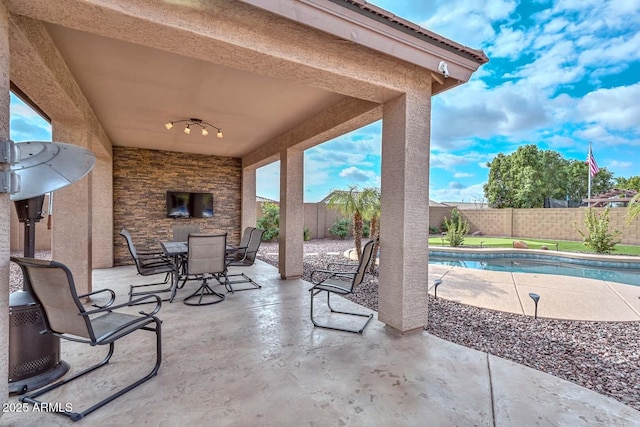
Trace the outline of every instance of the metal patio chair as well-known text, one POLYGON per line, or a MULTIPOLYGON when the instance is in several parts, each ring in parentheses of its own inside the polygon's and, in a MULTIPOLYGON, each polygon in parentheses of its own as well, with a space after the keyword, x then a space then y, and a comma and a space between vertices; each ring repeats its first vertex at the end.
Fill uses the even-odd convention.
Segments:
POLYGON ((30 288, 44 310, 46 330, 41 333, 51 333, 61 338, 94 346, 109 345, 109 352, 102 361, 76 373, 72 376, 19 398, 21 402, 30 403, 39 408, 48 406, 37 398, 107 364, 114 353, 115 341, 138 330, 153 331, 156 336, 156 359, 154 367, 148 374, 81 412, 66 410, 62 412, 55 412, 69 417, 72 421, 77 421, 150 379, 156 375, 161 363, 161 321, 154 315, 161 309, 161 299, 156 295, 147 295, 123 304, 114 305, 115 293, 108 288, 78 296, 71 272, 65 265, 54 261, 14 257, 10 259, 21 267, 25 280, 29 282, 30 288), (138 315, 115 311, 121 308, 147 302, 148 298, 157 304, 150 313, 140 311, 138 315), (110 300, 104 305, 93 304, 94 309, 86 310, 80 299, 104 293, 110 300))
POLYGON ((165 274, 164 280, 160 282, 138 285, 130 285, 129 297, 131 301, 134 296, 139 296, 166 292, 170 292, 170 297, 164 301, 172 302, 176 294, 179 277, 179 272, 177 264, 160 251, 138 251, 133 242, 131 235, 128 230, 122 229, 119 234, 125 239, 130 253, 135 263, 138 273, 142 276, 152 276, 160 274, 165 274), (150 287, 156 287, 162 285, 167 285, 166 288, 156 289, 150 289, 150 287), (140 288, 148 289, 146 290, 136 290, 140 288))
MULTIPOLYGON (((249 233, 248 243, 243 247, 239 246, 237 251, 230 253, 228 260, 228 267, 248 267, 253 265, 262 240, 262 236, 266 230, 254 228, 249 233)), ((227 289, 231 292, 256 289, 260 289, 261 286, 244 273, 235 273, 233 274, 227 274, 228 279, 227 289), (249 283, 252 287, 238 289, 234 289, 233 285, 241 283, 249 283), (241 277, 241 279, 231 279, 234 277, 241 277)), ((247 230, 245 228, 245 234, 247 234, 247 230)))
POLYGON ((348 312, 335 310, 331 305, 330 300, 330 295, 335 294, 343 296, 353 293, 356 287, 362 283, 368 267, 372 259, 374 246, 377 240, 371 240, 364 245, 360 261, 356 268, 356 264, 338 263, 331 263, 327 265, 327 269, 314 270, 311 275, 311 280, 314 286, 308 290, 311 294, 310 315, 311 320, 314 326, 329 329, 362 334, 364 330, 374 316, 371 314, 348 312), (353 316, 363 317, 367 318, 366 322, 358 329, 345 328, 326 324, 319 324, 314 317, 314 297, 322 292, 327 292, 327 305, 331 313, 335 313, 353 316))
POLYGON ((191 277, 195 277, 201 280, 200 287, 192 294, 185 298, 183 302, 188 305, 209 305, 221 302, 225 299, 225 295, 219 293, 213 290, 209 284, 209 280, 214 279, 223 285, 227 284, 226 238, 227 234, 213 234, 193 233, 188 236, 188 246, 187 275, 191 277), (196 298, 198 302, 193 302, 196 298))

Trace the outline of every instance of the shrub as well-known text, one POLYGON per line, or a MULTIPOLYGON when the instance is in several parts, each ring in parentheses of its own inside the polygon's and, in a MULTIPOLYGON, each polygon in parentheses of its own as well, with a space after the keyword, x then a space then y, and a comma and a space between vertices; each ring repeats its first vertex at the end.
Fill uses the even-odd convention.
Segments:
POLYGON ((262 210, 263 216, 257 220, 257 226, 260 228, 265 230, 262 237, 262 241, 271 241, 279 236, 279 205, 269 202, 265 202, 262 206, 262 210))
POLYGON ((587 229, 587 233, 583 233, 574 222, 574 227, 578 233, 583 237, 583 245, 597 253, 610 253, 614 248, 616 244, 621 241, 617 238, 621 235, 621 231, 615 230, 609 233, 609 208, 606 208, 600 217, 596 214, 594 209, 590 208, 586 210, 584 223, 587 229))
POLYGON ((429 234, 439 234, 441 230, 436 227, 431 226, 430 228, 429 226, 429 234))
POLYGON ((303 233, 303 237, 304 241, 308 241, 311 240, 311 234, 309 229, 305 225, 303 233))
POLYGON ((363 237, 368 238, 370 237, 370 223, 368 222, 363 222, 363 237))
POLYGON ((329 230, 330 234, 337 238, 344 239, 348 234, 351 227, 351 222, 345 218, 341 218, 336 221, 329 230))
POLYGON ((464 237, 468 234, 469 230, 469 226, 468 222, 461 217, 456 207, 451 212, 451 219, 444 217, 444 223, 447 229, 446 239, 451 247, 457 247, 462 245, 464 241, 464 237))

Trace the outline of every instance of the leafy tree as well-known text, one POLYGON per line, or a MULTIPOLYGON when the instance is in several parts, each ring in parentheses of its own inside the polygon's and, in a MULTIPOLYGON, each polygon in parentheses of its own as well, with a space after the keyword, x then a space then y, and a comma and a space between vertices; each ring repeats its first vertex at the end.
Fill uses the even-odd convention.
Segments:
POLYGON ((260 228, 265 230, 262 237, 262 241, 271 241, 279 236, 279 205, 271 202, 264 202, 262 205, 262 210, 263 216, 257 220, 257 226, 260 228))
POLYGON ((597 253, 610 253, 614 248, 616 244, 621 241, 617 238, 621 235, 621 231, 615 230, 609 233, 609 208, 605 208, 604 212, 599 217, 594 210, 590 208, 586 210, 584 223, 587 229, 586 233, 582 232, 574 222, 574 227, 578 233, 582 236, 584 245, 597 253))
POLYGON ((640 176, 633 176, 628 178, 622 177, 615 177, 615 187, 619 189, 632 190, 640 191, 640 176))
POLYGON ((363 225, 363 220, 364 216, 368 210, 371 202, 372 194, 370 191, 360 191, 357 186, 350 186, 348 190, 333 190, 329 198, 328 203, 329 208, 338 208, 344 215, 353 217, 353 232, 356 252, 359 260, 361 253, 363 225))
MULTIPOLYGON (((489 205, 494 208, 534 208, 543 207, 545 198, 564 199, 568 197, 579 203, 587 197, 588 181, 588 167, 585 162, 577 160, 568 160, 563 158, 560 153, 552 150, 540 150, 536 145, 526 145, 518 148, 514 153, 507 155, 500 153, 486 165, 490 168, 488 181, 484 186, 484 193, 489 205)), ((601 168, 599 173, 592 180, 592 194, 601 193, 611 188, 612 180, 612 174, 605 168, 601 168)))

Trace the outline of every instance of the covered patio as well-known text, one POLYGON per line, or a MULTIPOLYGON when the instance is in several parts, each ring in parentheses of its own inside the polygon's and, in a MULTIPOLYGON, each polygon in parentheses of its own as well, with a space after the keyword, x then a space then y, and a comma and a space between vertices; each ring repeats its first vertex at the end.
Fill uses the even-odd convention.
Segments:
MULTIPOLYGON (((431 96, 466 82, 487 59, 483 52, 470 49, 360 0, 126 1, 80 0, 0 0, 0 138, 9 138, 9 93, 18 93, 50 121, 54 140, 85 147, 95 153, 98 163, 87 177, 56 193, 52 234, 52 258, 69 266, 81 292, 112 286, 122 296, 136 276, 118 232, 127 227, 138 245, 149 246, 168 239, 175 221, 164 214, 167 190, 212 192, 215 217, 196 221, 204 232, 226 232, 237 243, 242 228, 256 223, 256 168, 280 160, 280 244, 279 271, 260 262, 253 273, 265 289, 237 294, 212 310, 188 310, 182 303, 165 304, 160 315, 164 323, 164 362, 158 377, 82 421, 88 425, 125 424, 176 425, 187 421, 235 425, 356 424, 424 423, 493 425, 498 420, 511 424, 529 418, 610 420, 612 425, 631 417, 627 407, 562 381, 431 337, 422 331, 427 321, 427 285, 428 191, 431 96), (312 329, 308 322, 308 285, 299 279, 302 273, 304 150, 380 119, 383 123, 380 291, 379 313, 362 338, 312 329), (223 130, 224 138, 182 133, 182 128, 165 129, 164 123, 192 118, 209 122, 223 130), (521 384, 534 378, 538 386, 524 391, 521 384)), ((131 338, 100 379, 70 387, 57 398, 65 401, 76 395, 98 394, 146 359, 139 349, 147 341, 131 338)), ((10 195, 0 192, 0 340, 8 342, 10 195)), ((5 414, 1 422, 38 425, 56 422, 49 414, 5 414)), ((65 343, 62 357, 75 368, 92 355, 65 343)), ((8 357, 6 347, 0 354, 0 376, 7 377, 8 357)), ((6 382, 0 382, 0 403, 10 401, 6 382)))
MULTIPOLYGON (((263 285, 263 289, 229 294, 223 303, 207 307, 188 307, 179 302, 164 304, 159 314, 163 322, 163 363, 156 377, 82 420, 81 425, 232 425, 236 426, 347 425, 387 426, 392 425, 477 426, 550 425, 635 425, 638 412, 617 401, 563 380, 500 358, 453 344, 425 333, 402 336, 375 319, 362 336, 313 328, 309 318, 309 284, 299 280, 282 280, 274 267, 258 261, 249 274, 263 285)), ((116 354, 109 365, 49 396, 52 402, 72 402, 75 410, 82 410, 82 405, 99 399, 151 367, 154 360, 153 333, 137 332, 116 345, 116 354)), ((124 298, 130 283, 144 283, 131 265, 93 271, 94 287, 111 286, 124 298)), ((4 413, 2 425, 39 426, 71 425, 65 417, 33 411, 27 413, 4 413)), ((63 357, 75 370, 101 359, 106 349, 63 342, 63 357)), ((353 309, 354 304, 340 298, 339 308, 353 309)), ((196 284, 190 282, 177 297, 187 295, 196 284)))

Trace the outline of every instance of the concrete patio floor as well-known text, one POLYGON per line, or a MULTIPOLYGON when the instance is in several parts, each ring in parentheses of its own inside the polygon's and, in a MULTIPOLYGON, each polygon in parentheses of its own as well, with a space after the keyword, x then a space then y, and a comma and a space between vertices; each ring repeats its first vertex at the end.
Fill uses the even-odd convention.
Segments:
MULTIPOLYGON (((640 412, 614 400, 574 384, 512 362, 442 340, 425 332, 399 337, 375 319, 362 336, 313 328, 309 319, 309 284, 300 280, 281 281, 273 266, 257 261, 249 274, 263 285, 263 289, 229 294, 224 302, 213 306, 189 307, 180 302, 164 303, 159 315, 163 322, 163 361, 158 376, 80 421, 84 426, 133 425, 165 426, 188 425, 228 426, 324 426, 343 425, 366 426, 523 426, 640 425, 640 412)), ((153 334, 141 330, 118 342, 115 355, 109 365, 51 394, 50 402, 72 402, 74 410, 82 410, 117 387, 147 372, 153 365, 153 334)), ((94 271, 94 289, 108 287, 117 291, 120 300, 125 299, 129 284, 143 282, 132 266, 94 271)), ((5 413, 0 420, 0 425, 23 426, 52 426, 73 424, 67 418, 31 410, 26 413, 5 413)), ((62 358, 76 370, 102 358, 106 350, 63 341, 62 358)), ((442 296, 462 285, 451 271, 437 293, 442 296)), ((486 300, 499 300, 508 281, 490 288, 486 277, 483 286, 495 294, 486 300)), ((529 291, 527 281, 511 285, 520 293, 529 291)), ((191 281, 177 296, 183 297, 198 285, 191 281)), ((336 299, 340 306, 365 310, 346 300, 336 299)), ((511 307, 523 306, 522 311, 529 310, 523 300, 509 303, 511 307)), ((466 279, 476 282, 476 277, 465 273, 466 279)), ((470 290, 471 295, 480 298, 478 290, 470 290)))

